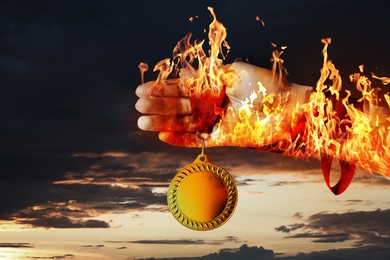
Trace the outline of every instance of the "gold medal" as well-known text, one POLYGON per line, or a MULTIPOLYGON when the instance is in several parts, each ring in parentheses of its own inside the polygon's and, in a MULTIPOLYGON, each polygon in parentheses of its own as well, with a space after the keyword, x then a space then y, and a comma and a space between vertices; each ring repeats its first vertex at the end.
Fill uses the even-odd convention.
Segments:
POLYGON ((232 176, 223 168, 212 163, 206 154, 204 154, 204 141, 202 138, 202 153, 198 155, 194 162, 184 167, 175 175, 170 184, 167 195, 167 199, 169 208, 176 220, 188 228, 195 230, 205 231, 214 229, 224 224, 232 215, 236 207, 238 194, 236 185, 232 176))

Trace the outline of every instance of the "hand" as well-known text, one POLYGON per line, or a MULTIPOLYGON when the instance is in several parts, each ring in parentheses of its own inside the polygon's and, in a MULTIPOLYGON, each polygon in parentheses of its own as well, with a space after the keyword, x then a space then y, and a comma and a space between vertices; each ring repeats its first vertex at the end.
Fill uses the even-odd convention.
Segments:
MULTIPOLYGON (((307 101, 312 88, 289 83, 284 80, 279 80, 277 76, 273 78, 273 73, 268 70, 241 62, 230 65, 229 69, 233 70, 236 76, 235 84, 226 87, 226 97, 225 112, 220 122, 215 124, 210 135, 205 141, 207 146, 240 146, 258 148, 265 147, 283 141, 289 137, 291 130, 292 110, 298 102, 301 104, 307 101), (266 128, 277 127, 273 129, 266 129, 270 132, 260 133, 254 137, 250 127, 241 133, 234 131, 237 123, 244 123, 243 119, 239 116, 242 111, 243 101, 248 100, 254 91, 259 96, 253 101, 252 105, 247 107, 251 114, 247 121, 251 126, 257 120, 267 118, 266 128), (274 111, 279 105, 283 112, 274 111)), ((194 112, 196 108, 191 106, 190 93, 186 87, 180 83, 180 79, 171 79, 165 81, 156 87, 154 82, 148 82, 138 87, 135 94, 140 98, 136 104, 136 110, 147 115, 139 117, 138 126, 143 130, 160 132, 159 137, 162 141, 175 145, 186 146, 200 146, 201 143, 196 132, 202 129, 201 125, 194 123, 194 112)))
MULTIPOLYGON (((227 68, 232 70, 236 78, 231 86, 225 86, 224 115, 215 123, 209 136, 205 141, 207 147, 214 146, 237 146, 253 148, 262 151, 277 151, 296 158, 305 158, 309 156, 316 156, 321 158, 321 167, 327 184, 334 194, 340 194, 346 189, 352 180, 356 165, 377 173, 390 176, 388 140, 387 130, 390 129, 390 110, 384 107, 371 106, 369 113, 363 109, 359 111, 359 102, 349 105, 345 97, 335 104, 326 108, 334 109, 331 114, 339 118, 340 127, 349 123, 349 135, 345 135, 340 139, 338 135, 331 129, 331 136, 336 139, 323 140, 321 135, 316 139, 315 135, 308 141, 306 135, 299 130, 307 130, 307 125, 311 125, 314 132, 324 126, 324 120, 320 117, 321 122, 317 122, 315 118, 309 116, 316 112, 312 105, 313 100, 309 101, 313 88, 290 83, 273 75, 271 71, 244 63, 234 63, 227 68), (339 180, 335 186, 330 186, 330 170, 333 159, 340 159, 341 174, 339 180), (318 145, 325 141, 346 146, 335 153, 334 149, 328 149, 318 145), (345 109, 351 110, 352 116, 357 115, 363 121, 353 122, 354 118, 345 121, 345 109), (248 101, 254 91, 258 95, 252 102, 248 101), (362 125, 370 129, 375 127, 376 131, 362 130, 362 125), (299 139, 298 134, 302 136, 303 140, 299 139), (361 131, 366 135, 359 135, 361 131)), ((136 105, 138 111, 147 115, 139 117, 138 124, 141 129, 160 132, 159 137, 162 141, 175 145, 200 147, 201 141, 197 136, 197 132, 205 127, 196 123, 195 113, 199 107, 192 105, 189 90, 181 83, 180 79, 167 80, 156 86, 154 82, 149 82, 138 87, 136 93, 140 98, 136 105)), ((385 98, 390 108, 390 96, 384 95, 385 98)), ((335 125, 329 124, 329 128, 335 125)))

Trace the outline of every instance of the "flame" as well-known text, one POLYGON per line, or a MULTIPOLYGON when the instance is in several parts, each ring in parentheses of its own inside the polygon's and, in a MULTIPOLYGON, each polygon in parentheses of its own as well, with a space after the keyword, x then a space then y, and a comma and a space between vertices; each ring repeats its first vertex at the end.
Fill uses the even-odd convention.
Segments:
MULTIPOLYGON (((286 141, 274 144, 275 136, 272 136, 282 131, 284 126, 280 123, 286 108, 283 104, 283 97, 279 95, 266 95, 262 83, 258 82, 259 90, 251 95, 250 99, 245 101, 238 112, 238 122, 231 133, 226 132, 221 128, 211 135, 217 144, 229 143, 257 148, 261 150, 284 151, 285 155, 301 158, 307 158, 311 157, 326 158, 336 159, 348 164, 362 167, 372 172, 376 172, 390 177, 390 139, 389 130, 390 117, 385 118, 384 109, 378 106, 378 89, 371 86, 371 81, 365 76, 359 73, 354 75, 356 87, 360 92, 362 97, 356 101, 352 100, 350 91, 346 90, 342 95, 342 79, 334 64, 328 58, 327 49, 332 39, 323 39, 324 46, 323 53, 323 65, 320 78, 317 83, 315 90, 311 94, 308 102, 301 104, 297 103, 291 113, 291 129, 302 128, 299 135, 294 137, 294 130, 289 135, 286 141), (253 112, 253 104, 259 97, 264 106, 262 112, 266 117, 260 117, 258 112, 253 112), (294 116, 304 113, 304 127, 299 124, 299 119, 294 116), (261 143, 264 147, 256 147, 261 143), (325 84, 330 81, 330 85, 325 84)), ((390 109, 390 96, 385 93, 384 97, 390 109)), ((275 57, 274 52, 274 71, 276 67, 275 62, 281 65, 275 57)), ((334 191, 339 194, 343 191, 334 191)), ((363 72, 363 66, 359 70, 363 72)))
MULTIPOLYGON (((209 26, 208 39, 209 37, 209 47, 210 47, 208 55, 206 53, 203 49, 204 40, 200 42, 195 40, 193 44, 191 41, 192 34, 188 33, 183 39, 179 41, 173 51, 173 59, 176 60, 176 72, 180 71, 180 76, 182 83, 189 88, 192 94, 200 94, 211 90, 215 96, 219 95, 221 92, 221 86, 226 85, 226 81, 230 77, 232 77, 232 73, 228 73, 221 67, 230 49, 229 45, 226 41, 227 32, 225 27, 216 18, 213 8, 208 7, 213 19, 209 26), (193 63, 198 64, 197 68, 193 67, 193 63)), ((157 83, 161 83, 162 78, 157 80, 157 83)), ((158 63, 155 68, 160 67, 158 63)))
MULTIPOLYGON (((356 87, 360 92, 362 97, 355 102, 350 98, 351 94, 349 90, 345 90, 346 95, 341 99, 341 105, 336 102, 340 103, 342 83, 340 74, 332 62, 328 60, 327 49, 331 39, 323 41, 324 45, 323 53, 324 57, 323 66, 321 70, 321 76, 317 84, 316 91, 311 94, 309 102, 304 106, 307 122, 307 141, 303 144, 309 147, 310 153, 305 155, 324 154, 379 173, 389 176, 390 172, 388 162, 390 162, 390 136, 388 133, 389 120, 380 123, 378 119, 383 118, 384 112, 378 105, 378 89, 371 86, 371 81, 365 76, 360 74, 356 77, 356 87), (325 85, 326 80, 330 80, 331 85, 325 85), (338 112, 337 109, 342 109, 346 111, 338 112), (331 95, 325 95, 328 91, 331 95)), ((360 72, 363 72, 363 67, 359 66, 360 72)))
POLYGON ((388 77, 380 77, 376 76, 373 72, 372 75, 372 77, 381 81, 382 81, 382 84, 385 85, 389 84, 390 82, 390 78, 388 77))
POLYGON ((264 23, 263 19, 262 19, 258 16, 257 15, 255 19, 257 19, 255 20, 261 23, 263 27, 265 27, 265 23, 264 23))
POLYGON ((200 18, 197 16, 193 17, 190 17, 188 20, 192 23, 195 21, 193 20, 200 18))
POLYGON ((147 70, 148 72, 148 64, 142 62, 138 65, 139 70, 140 70, 141 78, 141 82, 143 85, 144 81, 144 74, 147 70))
MULTIPOLYGON (((161 86, 172 71, 179 73, 181 84, 188 88, 191 94, 191 105, 194 110, 194 121, 199 125, 206 125, 200 130, 212 133, 207 141, 208 145, 229 145, 250 147, 263 151, 276 151, 298 158, 316 157, 321 159, 325 180, 329 188, 336 194, 342 193, 348 186, 352 179, 356 165, 390 177, 390 118, 384 108, 378 107, 380 89, 372 87, 371 82, 363 73, 365 67, 359 66, 359 72, 349 76, 361 94, 361 99, 353 99, 349 90, 342 91, 342 79, 337 68, 328 57, 328 46, 332 43, 330 38, 323 39, 323 62, 318 82, 306 100, 300 99, 294 104, 289 106, 292 93, 284 88, 284 77, 287 72, 283 66, 284 60, 280 58, 287 46, 274 51, 271 59, 273 76, 282 87, 282 91, 277 93, 268 93, 262 82, 257 82, 257 87, 246 100, 242 100, 239 109, 230 105, 222 109, 221 105, 225 92, 237 82, 239 76, 233 66, 224 66, 223 62, 230 48, 226 40, 226 28, 217 20, 213 9, 208 7, 213 19, 209 27, 209 50, 207 54, 203 49, 204 40, 191 42, 191 33, 187 34, 175 47, 173 53, 173 61, 166 59, 158 63, 154 70, 160 71, 155 87, 161 86), (330 166, 334 158, 340 161, 341 175, 339 183, 331 188, 329 181, 330 166), (232 126, 226 127, 226 118, 234 118, 236 123, 232 126)), ((372 74, 373 78, 381 80, 385 85, 390 82, 389 78, 379 77, 372 74)), ((384 98, 390 108, 390 94, 383 94, 384 98)), ((257 21, 262 21, 260 18, 256 17, 257 21)), ((276 48, 276 44, 271 44, 276 48)))
MULTIPOLYGON (((271 62, 273 62, 272 70, 273 76, 274 78, 276 74, 276 71, 278 71, 278 79, 279 85, 282 81, 282 78, 287 75, 287 71, 283 66, 284 61, 285 60, 281 59, 281 56, 287 48, 287 46, 283 46, 280 48, 280 52, 279 50, 274 50, 272 54, 271 62)), ((274 48, 277 48, 277 45, 275 43, 271 43, 274 48)))
POLYGON ((211 127, 213 126, 219 115, 223 114, 223 109, 220 109, 224 98, 225 87, 233 85, 236 78, 234 71, 223 66, 223 62, 231 48, 226 41, 227 34, 226 29, 217 19, 212 7, 207 7, 213 18, 209 26, 208 38, 209 40, 209 49, 208 53, 203 49, 204 41, 197 41, 191 42, 192 33, 188 33, 185 37, 178 42, 173 51, 173 60, 165 59, 156 64, 154 71, 159 70, 160 72, 155 83, 153 91, 157 91, 164 86, 166 79, 173 71, 180 76, 180 84, 184 85, 189 91, 191 95, 191 105, 196 111, 194 115, 194 124, 198 126, 199 130, 209 132, 211 127))

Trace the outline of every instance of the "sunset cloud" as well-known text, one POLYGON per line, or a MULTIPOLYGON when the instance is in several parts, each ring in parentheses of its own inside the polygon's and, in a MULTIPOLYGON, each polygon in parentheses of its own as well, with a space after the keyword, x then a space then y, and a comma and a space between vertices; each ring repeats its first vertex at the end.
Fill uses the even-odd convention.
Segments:
POLYGON ((283 225, 278 227, 275 227, 275 230, 279 232, 286 233, 290 233, 290 232, 304 227, 306 225, 302 223, 295 223, 297 224, 293 224, 288 226, 283 225))
POLYGON ((87 248, 97 249, 102 248, 106 246, 102 244, 97 244, 99 245, 84 245, 80 247, 87 248))
MULTIPOLYGON (((193 257, 189 257, 167 258, 163 258, 167 260, 176 259, 197 259, 214 260, 214 259, 218 260, 222 260, 245 259, 256 259, 269 260, 274 259, 275 254, 274 254, 273 250, 269 250, 262 247, 253 246, 249 246, 244 244, 237 248, 224 248, 219 250, 218 252, 203 256, 193 257)), ((148 259, 143 259, 146 260, 148 259)))
POLYGON ((72 157, 76 157, 93 158, 117 158, 128 157, 129 155, 128 153, 112 151, 113 152, 106 152, 98 154, 99 153, 91 153, 93 152, 87 153, 75 153, 70 156, 72 157))
MULTIPOLYGON (((0 191, 0 219, 7 220, 13 220, 17 223, 34 227, 55 228, 63 228, 72 227, 79 228, 88 227, 106 228, 110 225, 101 221, 91 221, 94 217, 104 213, 123 213, 135 210, 157 210, 162 207, 166 210, 166 197, 165 193, 171 179, 181 167, 191 162, 193 156, 181 153, 175 155, 175 161, 165 159, 167 155, 161 152, 155 153, 150 152, 130 153, 108 151, 100 153, 76 153, 72 155, 72 160, 76 160, 77 164, 82 166, 78 171, 65 172, 61 179, 51 182, 37 182, 33 185, 27 181, 21 182, 9 181, 0 183, 3 187, 0 191), (15 198, 16 204, 7 199, 11 197, 15 198), (161 192, 154 192, 161 188, 161 192), (36 189, 42 191, 37 193, 36 189)), ((266 184, 271 187, 298 185, 310 182, 323 182, 321 172, 317 171, 317 177, 313 172, 317 165, 270 153, 260 153, 248 150, 238 150, 246 156, 234 156, 228 151, 234 148, 215 148, 210 150, 210 154, 216 162, 221 159, 224 167, 231 167, 231 173, 242 174, 235 177, 239 186, 255 185, 264 180, 260 178, 254 178, 250 175, 288 174, 295 176, 297 180, 289 180, 273 181, 266 184), (290 162, 281 164, 280 158, 290 162)), ((356 177, 354 182, 366 185, 377 185, 387 186, 390 182, 386 178, 374 175, 361 174, 356 177)), ((360 204, 364 201, 351 199, 343 202, 348 205, 360 204)), ((367 206, 372 202, 366 201, 367 206)), ((254 194, 254 190, 247 193, 254 194)), ((286 226, 285 231, 290 230, 286 226)))
POLYGON ((73 254, 62 254, 64 255, 59 255, 43 256, 27 256, 24 258, 31 259, 62 259, 75 258, 75 255, 73 254))
POLYGON ((270 183, 269 186, 273 187, 282 186, 299 185, 306 183, 302 181, 278 181, 276 182, 270 183))
POLYGON ((334 249, 321 251, 316 251, 308 253, 300 253, 294 256, 290 257, 282 257, 279 259, 298 260, 321 259, 345 259, 364 260, 368 259, 383 260, 387 260, 390 256, 390 249, 387 247, 364 246, 356 248, 334 249))
POLYGON ((189 239, 177 239, 173 240, 169 239, 159 240, 161 239, 155 240, 143 240, 121 241, 105 241, 108 243, 122 243, 143 244, 152 244, 173 245, 200 245, 204 244, 213 245, 220 245, 228 242, 233 243, 240 243, 244 242, 240 239, 234 236, 227 236, 223 239, 219 240, 211 240, 195 239, 197 240, 189 239))
POLYGON ((390 217, 390 209, 381 210, 379 209, 374 211, 353 211, 341 213, 331 213, 323 212, 312 215, 305 219, 301 219, 306 223, 295 224, 287 226, 283 225, 275 228, 276 231, 286 233, 293 233, 285 237, 290 239, 299 238, 310 238, 313 243, 330 243, 343 242, 349 240, 354 241, 356 246, 374 246, 387 247, 390 243, 390 224, 388 220, 390 217), (305 232, 294 233, 295 230, 302 230, 305 232))
POLYGON ((43 217, 32 219, 17 219, 16 222, 17 224, 28 225, 35 227, 52 228, 60 228, 64 229, 73 228, 108 228, 111 226, 107 222, 99 220, 90 219, 86 220, 78 219, 72 219, 68 217, 64 216, 56 217, 51 217, 41 216, 43 217))
POLYGON ((351 239, 350 235, 346 233, 329 233, 331 232, 323 233, 318 233, 307 232, 303 233, 300 233, 288 236, 285 238, 316 238, 311 242, 318 243, 330 243, 343 242, 351 239))
POLYGON ((134 210, 142 210, 147 208, 148 211, 153 210, 153 204, 156 211, 161 207, 166 207, 166 198, 164 194, 154 193, 150 187, 135 186, 133 187, 127 187, 112 185, 76 184, 61 184, 41 183, 37 184, 33 187, 21 185, 21 183, 9 183, 0 190, 0 193, 6 198, 17 197, 18 204, 11 203, 8 201, 1 205, 0 219, 7 220, 11 220, 18 224, 35 227, 54 228, 107 228, 111 225, 103 221, 92 219, 103 213, 122 213, 134 210))
POLYGON ((194 259, 207 260, 226 260, 245 259, 278 260, 276 259, 285 260, 300 260, 323 259, 345 259, 364 260, 368 259, 383 260, 387 260, 390 256, 390 248, 382 247, 368 246, 356 248, 335 249, 320 251, 315 251, 307 253, 300 253, 290 256, 286 256, 282 253, 278 253, 260 246, 249 246, 245 244, 238 248, 227 248, 221 249, 217 252, 202 256, 190 257, 159 258, 144 258, 143 260, 161 259, 162 260, 194 259))
POLYGON ((33 248, 34 246, 33 244, 27 243, 0 243, 0 248, 33 248))

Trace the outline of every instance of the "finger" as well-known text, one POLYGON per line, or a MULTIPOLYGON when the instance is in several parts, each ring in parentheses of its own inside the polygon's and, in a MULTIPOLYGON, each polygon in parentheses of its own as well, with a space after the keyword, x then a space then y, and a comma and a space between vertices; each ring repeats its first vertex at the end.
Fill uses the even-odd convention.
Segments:
POLYGON ((190 147, 201 147, 201 142, 199 138, 198 139, 196 133, 186 133, 166 132, 160 132, 159 135, 159 139, 162 141, 172 145, 190 147))
POLYGON ((163 97, 189 97, 189 90, 182 84, 180 84, 180 79, 168 79, 158 84, 157 85, 155 81, 151 81, 141 85, 136 89, 136 95, 139 97, 146 97, 150 96, 163 97))
POLYGON ((148 131, 171 132, 169 131, 180 132, 196 132, 199 128, 193 122, 193 116, 178 116, 180 117, 175 116, 157 115, 153 115, 151 116, 141 116, 138 120, 138 125, 140 129, 148 131))
POLYGON ((143 97, 138 100, 135 106, 138 111, 142 113, 148 114, 165 115, 189 115, 192 113, 190 100, 183 98, 175 98, 167 97, 163 98, 149 97, 143 97))

